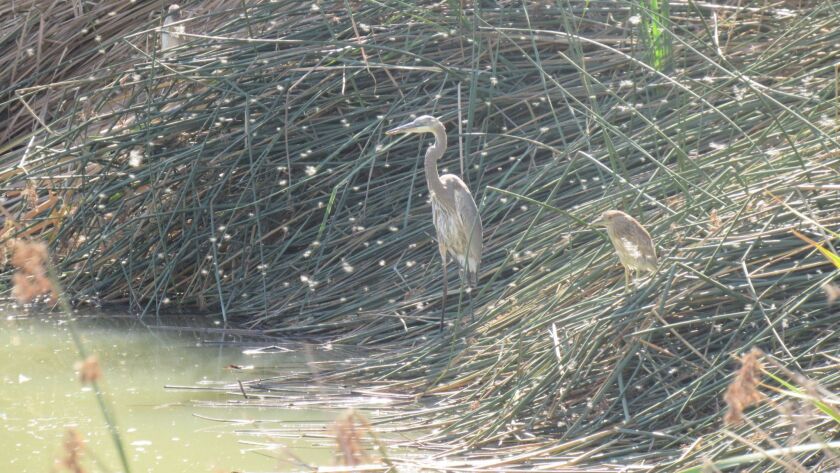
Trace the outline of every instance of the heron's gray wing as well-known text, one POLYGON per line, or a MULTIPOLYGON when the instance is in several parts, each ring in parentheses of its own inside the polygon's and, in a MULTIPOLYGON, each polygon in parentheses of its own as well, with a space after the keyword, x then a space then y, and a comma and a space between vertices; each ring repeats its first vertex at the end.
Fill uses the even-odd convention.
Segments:
POLYGON ((483 230, 481 220, 475 200, 467 187, 459 177, 452 185, 455 206, 463 228, 467 237, 468 243, 467 257, 469 258, 471 267, 469 269, 471 273, 477 274, 479 267, 481 258, 483 230))

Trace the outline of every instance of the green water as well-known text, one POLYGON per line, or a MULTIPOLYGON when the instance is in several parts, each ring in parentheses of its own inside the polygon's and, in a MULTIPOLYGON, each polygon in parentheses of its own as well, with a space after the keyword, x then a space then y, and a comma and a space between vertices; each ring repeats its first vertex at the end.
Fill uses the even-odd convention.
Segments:
MULTIPOLYGON (((249 407, 238 406, 234 394, 180 389, 165 389, 165 385, 214 387, 260 377, 260 367, 283 367, 304 369, 314 350, 295 350, 278 353, 249 354, 246 348, 263 345, 219 345, 217 335, 154 331, 134 322, 100 322, 76 324, 88 351, 98 355, 103 371, 101 386, 112 408, 133 472, 176 472, 285 471, 302 469, 287 459, 295 457, 310 465, 333 465, 331 445, 325 440, 314 441, 294 433, 296 425, 311 429, 329 424, 339 411, 249 407), (231 369, 228 365, 255 366, 254 370, 244 372, 231 369), (208 419, 242 420, 244 422, 220 422, 208 419)), ((73 366, 79 358, 66 324, 58 318, 35 318, 7 317, 0 325, 0 471, 49 473, 60 453, 67 428, 77 429, 87 441, 86 471, 121 471, 119 460, 91 388, 80 385, 73 366), (95 456, 105 468, 96 468, 95 456)))

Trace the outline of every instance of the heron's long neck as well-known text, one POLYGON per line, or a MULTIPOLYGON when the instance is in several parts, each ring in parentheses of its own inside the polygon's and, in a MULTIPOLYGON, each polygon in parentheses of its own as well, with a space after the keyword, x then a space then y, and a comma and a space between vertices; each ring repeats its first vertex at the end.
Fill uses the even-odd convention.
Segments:
POLYGON ((437 162, 443 155, 445 151, 447 142, 447 138, 444 127, 440 125, 433 128, 433 133, 435 137, 435 141, 434 145, 430 146, 425 156, 425 173, 429 190, 437 194, 442 196, 443 186, 437 168, 437 162))

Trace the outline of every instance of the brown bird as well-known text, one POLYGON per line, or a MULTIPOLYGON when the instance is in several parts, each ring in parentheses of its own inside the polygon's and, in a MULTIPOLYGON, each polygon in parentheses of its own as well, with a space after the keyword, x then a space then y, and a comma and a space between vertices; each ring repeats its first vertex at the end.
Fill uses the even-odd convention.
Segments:
POLYGON ((655 272, 657 268, 657 260, 656 251, 651 237, 644 227, 635 219, 626 213, 616 210, 609 210, 602 213, 593 225, 602 226, 606 228, 609 237, 614 246, 625 271, 625 292, 629 291, 632 279, 631 270, 655 272))

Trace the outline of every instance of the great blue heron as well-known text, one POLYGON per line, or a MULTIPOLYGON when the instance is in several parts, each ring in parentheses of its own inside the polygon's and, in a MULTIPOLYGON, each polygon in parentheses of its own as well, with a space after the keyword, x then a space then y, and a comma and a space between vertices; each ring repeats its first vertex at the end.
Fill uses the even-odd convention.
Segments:
POLYGON ((430 192, 433 221, 437 237, 439 250, 443 266, 443 291, 440 330, 443 330, 447 291, 447 252, 459 263, 462 286, 476 287, 482 247, 482 226, 476 203, 466 184, 457 176, 452 174, 438 175, 437 162, 443 155, 446 149, 447 137, 443 124, 435 117, 423 115, 409 123, 385 132, 389 135, 401 133, 432 133, 435 137, 435 144, 430 146, 425 155, 425 174, 428 188, 430 192))
POLYGON ((636 270, 655 272, 657 268, 657 257, 652 238, 643 226, 635 219, 626 213, 616 210, 609 210, 602 213, 600 217, 592 224, 606 227, 608 235, 614 247, 625 270, 625 292, 629 291, 632 278, 631 271, 636 270))
POLYGON ((164 20, 161 35, 161 51, 166 51, 170 49, 178 47, 182 43, 183 39, 179 33, 184 33, 185 29, 183 24, 173 26, 169 26, 172 24, 182 20, 182 12, 178 4, 171 4, 168 9, 167 14, 164 20))

